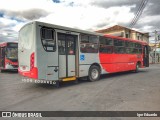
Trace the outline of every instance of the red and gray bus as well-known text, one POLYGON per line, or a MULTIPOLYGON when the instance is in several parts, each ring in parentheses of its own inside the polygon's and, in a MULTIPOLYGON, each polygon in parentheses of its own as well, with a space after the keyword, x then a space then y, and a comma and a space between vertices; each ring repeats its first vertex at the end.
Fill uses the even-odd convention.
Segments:
POLYGON ((0 44, 0 68, 1 72, 5 70, 18 70, 18 42, 3 42, 1 43, 0 44))
POLYGON ((139 40, 135 40, 124 38, 117 37, 81 30, 56 25, 35 21, 25 25, 20 29, 19 34, 19 44, 18 48, 19 66, 19 73, 24 76, 35 79, 57 81, 66 81, 75 80, 82 77, 88 77, 88 80, 95 81, 99 79, 101 74, 105 74, 126 71, 134 71, 138 72, 139 68, 149 67, 149 47, 147 43, 139 40))

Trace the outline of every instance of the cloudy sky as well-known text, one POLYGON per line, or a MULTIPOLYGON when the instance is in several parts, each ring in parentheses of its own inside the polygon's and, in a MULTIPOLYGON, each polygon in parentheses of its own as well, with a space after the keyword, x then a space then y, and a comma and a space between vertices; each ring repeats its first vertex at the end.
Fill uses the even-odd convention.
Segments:
MULTIPOLYGON (((21 27, 25 24, 31 21, 36 20, 47 22, 60 25, 86 30, 95 31, 101 29, 107 28, 117 24, 128 27, 130 25, 131 21, 134 17, 139 7, 142 0, 0 0, 0 41, 13 41, 18 39, 18 32, 21 27)), ((139 20, 134 27, 136 29, 142 32, 150 32, 152 37, 153 35, 152 31, 156 30, 160 31, 160 0, 149 0, 149 1, 142 14, 139 20)), ((150 41, 153 38, 151 37, 150 41)))

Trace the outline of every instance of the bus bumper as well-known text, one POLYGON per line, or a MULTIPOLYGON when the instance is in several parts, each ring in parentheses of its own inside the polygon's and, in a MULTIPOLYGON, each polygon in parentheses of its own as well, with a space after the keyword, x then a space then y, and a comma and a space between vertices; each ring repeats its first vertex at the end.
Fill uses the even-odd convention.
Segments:
POLYGON ((23 76, 30 78, 38 79, 38 70, 35 66, 32 70, 28 71, 23 71, 19 69, 21 68, 18 68, 19 75, 20 74, 23 76))

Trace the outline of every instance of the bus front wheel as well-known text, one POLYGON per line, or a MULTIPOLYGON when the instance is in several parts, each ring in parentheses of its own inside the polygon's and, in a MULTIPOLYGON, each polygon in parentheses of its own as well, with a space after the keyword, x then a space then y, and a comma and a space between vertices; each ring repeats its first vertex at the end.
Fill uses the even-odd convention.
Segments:
POLYGON ((88 76, 88 80, 92 82, 98 80, 99 80, 100 76, 100 68, 98 66, 94 65, 92 65, 89 70, 88 76))

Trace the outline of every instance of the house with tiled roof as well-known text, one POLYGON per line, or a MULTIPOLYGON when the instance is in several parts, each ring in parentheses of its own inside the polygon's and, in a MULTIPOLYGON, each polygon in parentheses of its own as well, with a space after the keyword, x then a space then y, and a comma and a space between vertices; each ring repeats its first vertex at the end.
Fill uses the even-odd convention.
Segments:
POLYGON ((128 38, 137 40, 146 41, 148 44, 149 42, 149 33, 144 33, 134 30, 131 29, 123 26, 118 25, 114 25, 116 26, 113 26, 109 28, 103 29, 96 31, 96 32, 104 34, 107 34, 120 37, 128 38))

